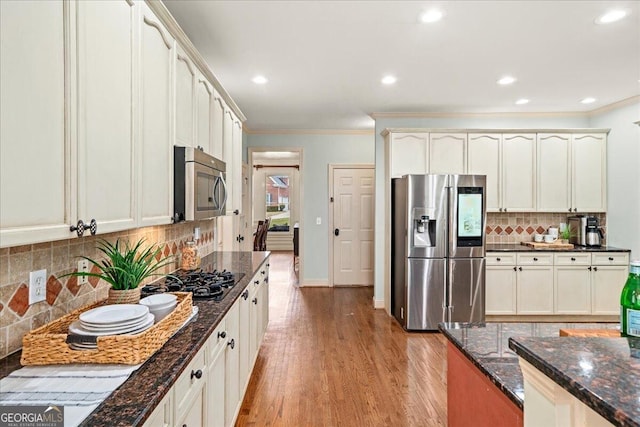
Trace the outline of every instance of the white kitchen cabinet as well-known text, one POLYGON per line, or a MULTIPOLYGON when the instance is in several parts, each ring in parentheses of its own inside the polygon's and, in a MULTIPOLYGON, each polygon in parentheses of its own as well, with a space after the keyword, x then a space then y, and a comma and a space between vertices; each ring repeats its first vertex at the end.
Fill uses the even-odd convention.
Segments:
POLYGON ((497 212, 502 210, 502 187, 501 156, 502 134, 468 134, 468 151, 467 149, 468 174, 486 175, 486 206, 487 212, 497 212))
POLYGON ((230 109, 226 109, 223 116, 223 159, 226 164, 226 178, 227 193, 226 214, 231 215, 233 211, 232 204, 234 187, 234 183, 232 179, 233 173, 233 141, 233 129, 234 117, 232 112, 230 109))
POLYGON ((93 219, 97 221, 100 234, 133 228, 137 225, 135 202, 135 166, 134 113, 136 103, 134 99, 134 39, 135 5, 125 0, 105 2, 77 2, 77 89, 78 109, 77 132, 77 153, 78 217, 86 223, 93 219))
POLYGON ((430 133, 429 138, 428 173, 433 174, 464 174, 466 171, 466 157, 467 137, 467 133, 430 133))
POLYGON ((239 333, 238 348, 240 360, 239 365, 239 374, 240 394, 243 395, 247 387, 252 364, 252 355, 253 353, 250 344, 250 310, 251 312, 250 292, 249 287, 243 291, 238 301, 239 303, 239 333))
POLYGON ((201 148, 206 152, 211 154, 212 144, 212 125, 213 89, 211 85, 202 74, 198 72, 196 80, 196 128, 197 132, 196 137, 196 146, 201 148))
POLYGON ((262 282, 260 290, 260 307, 261 323, 260 327, 258 344, 256 352, 256 357, 259 348, 263 340, 265 334, 268 327, 269 319, 269 262, 267 261, 264 265, 261 271, 262 277, 262 282))
MULTIPOLYGON (((228 181, 232 181, 232 191, 229 197, 228 203, 231 203, 231 210, 236 214, 243 214, 242 197, 243 186, 242 175, 242 122, 233 114, 232 137, 232 155, 230 171, 227 175, 228 181)), ((229 168, 229 163, 227 163, 227 167, 229 168)))
POLYGON ((206 385, 207 377, 206 354, 206 346, 204 346, 196 355, 179 377, 173 387, 175 402, 175 415, 178 425, 186 424, 196 426, 205 425, 206 417, 206 385), (201 422, 195 423, 196 419, 201 422))
POLYGON ((68 106, 65 102, 65 71, 69 71, 69 64, 65 62, 65 28, 71 21, 63 6, 63 1, 53 0, 45 2, 0 2, 0 88, 0 196, 0 245, 5 247, 28 243, 66 238, 70 236, 69 225, 74 217, 75 199, 72 195, 69 179, 71 171, 70 159, 66 152, 69 148, 68 106), (26 190, 22 179, 27 172, 30 184, 26 190))
POLYGON ((536 209, 535 197, 536 193, 535 183, 536 159, 536 134, 504 134, 502 144, 502 204, 503 211, 512 212, 530 212, 536 209))
POLYGON ((554 310, 554 275, 552 266, 518 266, 517 289, 517 314, 553 314, 554 310))
POLYGON ((176 145, 191 147, 196 147, 195 138, 195 108, 196 68, 192 61, 187 55, 182 48, 178 44, 176 53, 175 70, 176 76, 175 80, 176 88, 176 145))
POLYGON ((517 298, 516 285, 517 275, 516 258, 515 254, 505 253, 487 253, 486 259, 485 300, 485 310, 487 315, 513 315, 517 313, 517 298))
POLYGON ((209 359, 208 366, 207 389, 207 427, 225 427, 225 389, 226 361, 227 337, 225 318, 218 325, 216 329, 209 339, 207 343, 209 359))
POLYGON ((554 312, 557 314, 591 314, 591 288, 590 284, 591 272, 589 267, 581 266, 570 266, 562 265, 554 267, 555 293, 555 308, 554 312))
POLYGON ((572 134, 572 146, 572 206, 575 212, 606 212, 607 208, 606 189, 606 134, 572 134))
POLYGON ((571 176, 570 172, 571 134, 565 133, 561 134, 537 134, 537 210, 543 212, 571 212, 571 176))
POLYGON ((390 157, 390 178, 400 177, 406 174, 423 174, 428 173, 429 137, 429 133, 391 133, 388 137, 390 140, 388 153, 390 157))
POLYGON ((139 226, 149 226, 170 223, 173 211, 173 201, 172 173, 159 173, 159 171, 173 171, 173 107, 173 60, 175 53, 175 42, 161 22, 144 2, 137 3, 141 9, 140 18, 140 68, 138 74, 140 81, 140 121, 139 162, 140 166, 139 219, 139 226))
POLYGON ((225 425, 230 426, 234 425, 242 401, 240 393, 240 355, 238 346, 240 327, 240 305, 238 299, 233 305, 225 317, 227 336, 227 346, 225 360, 226 367, 225 376, 225 425))
POLYGON ((225 111, 227 108, 224 101, 218 92, 214 90, 211 109, 212 109, 211 128, 212 133, 211 142, 211 147, 210 151, 213 156, 224 161, 223 149, 224 145, 224 121, 225 111))
POLYGON ((169 427, 173 426, 173 389, 171 389, 161 401, 143 425, 143 427, 169 427))
POLYGON ((628 276, 629 254, 621 252, 602 252, 593 254, 591 280, 592 304, 592 314, 615 315, 619 315, 620 311, 620 294, 628 276))

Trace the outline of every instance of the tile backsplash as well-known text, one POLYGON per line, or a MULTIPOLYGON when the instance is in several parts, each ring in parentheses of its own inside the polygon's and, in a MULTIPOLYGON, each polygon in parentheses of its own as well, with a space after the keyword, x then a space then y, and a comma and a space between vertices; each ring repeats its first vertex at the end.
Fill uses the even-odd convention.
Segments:
POLYGON ((175 270, 178 265, 180 251, 185 242, 193 238, 194 227, 200 227, 201 232, 198 244, 199 253, 203 256, 214 251, 215 221, 202 221, 179 224, 150 227, 94 236, 6 248, 0 249, 0 359, 22 347, 22 337, 28 332, 81 307, 106 298, 109 288, 107 283, 91 277, 88 283, 79 286, 77 277, 60 277, 77 269, 78 256, 82 255, 97 259, 100 253, 95 246, 97 239, 106 239, 110 241, 120 238, 134 242, 141 238, 145 238, 147 245, 156 244, 160 246, 164 256, 175 256, 175 262, 165 268, 165 273, 175 270), (46 300, 28 306, 28 291, 29 271, 47 269, 46 300))
MULTIPOLYGON (((537 233, 544 234, 549 227, 553 226, 557 227, 562 223, 568 223, 568 217, 573 215, 569 215, 562 213, 542 213, 533 212, 529 213, 487 213, 487 225, 486 223, 487 243, 491 244, 519 243, 523 241, 533 241, 533 235, 537 233)), ((604 234, 603 244, 606 244, 606 214, 602 213, 598 214, 588 214, 598 217, 600 225, 604 234)))

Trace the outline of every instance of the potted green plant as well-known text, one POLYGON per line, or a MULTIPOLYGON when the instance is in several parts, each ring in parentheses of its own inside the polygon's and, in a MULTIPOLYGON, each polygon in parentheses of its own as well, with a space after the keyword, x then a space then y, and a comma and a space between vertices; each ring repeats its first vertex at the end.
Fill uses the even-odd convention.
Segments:
POLYGON ((161 248, 154 245, 143 248, 144 238, 132 245, 126 240, 123 246, 118 238, 114 244, 106 240, 98 240, 97 249, 104 254, 105 258, 99 261, 85 256, 80 256, 97 268, 98 272, 73 272, 67 276, 77 276, 96 277, 110 284, 108 304, 124 303, 137 303, 140 299, 140 284, 149 277, 165 275, 157 271, 174 261, 172 256, 162 257, 161 248))
POLYGON ((570 238, 575 236, 575 234, 568 225, 566 227, 559 232, 559 239, 560 237, 562 243, 569 243, 570 238))

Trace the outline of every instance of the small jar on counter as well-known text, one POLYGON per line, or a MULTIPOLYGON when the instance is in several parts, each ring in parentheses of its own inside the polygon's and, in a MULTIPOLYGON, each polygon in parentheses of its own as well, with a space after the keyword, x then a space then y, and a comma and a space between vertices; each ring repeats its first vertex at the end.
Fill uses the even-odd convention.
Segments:
POLYGON ((187 241, 182 250, 181 257, 181 268, 185 270, 193 270, 199 268, 201 263, 201 258, 198 253, 198 249, 194 241, 187 241))

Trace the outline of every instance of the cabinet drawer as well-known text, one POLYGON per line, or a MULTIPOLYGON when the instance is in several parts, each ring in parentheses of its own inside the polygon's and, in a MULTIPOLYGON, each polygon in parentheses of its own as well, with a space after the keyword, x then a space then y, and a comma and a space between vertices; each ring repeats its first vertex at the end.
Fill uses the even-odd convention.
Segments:
POLYGON ((486 265, 516 265, 516 253, 512 253, 490 252, 492 253, 487 253, 486 258, 486 265))
POLYGON ((205 351, 206 347, 203 347, 183 372, 176 382, 174 388, 174 393, 176 404, 176 418, 179 419, 184 415, 184 412, 190 408, 192 400, 199 394, 206 380, 205 351), (199 371, 200 378, 197 377, 199 371))
POLYGON ((226 323, 224 317, 209 338, 207 343, 209 356, 208 361, 209 366, 213 361, 214 356, 217 352, 219 348, 226 346, 228 339, 227 341, 226 323))
POLYGON ((525 254, 517 254, 517 265, 553 265, 553 254, 533 254, 527 253, 525 254))
POLYGON ((554 264, 557 265, 591 265, 591 254, 580 253, 576 253, 568 252, 569 253, 554 254, 554 264))
POLYGON ((629 265, 629 253, 613 252, 600 252, 598 253, 592 253, 592 265, 629 265))

